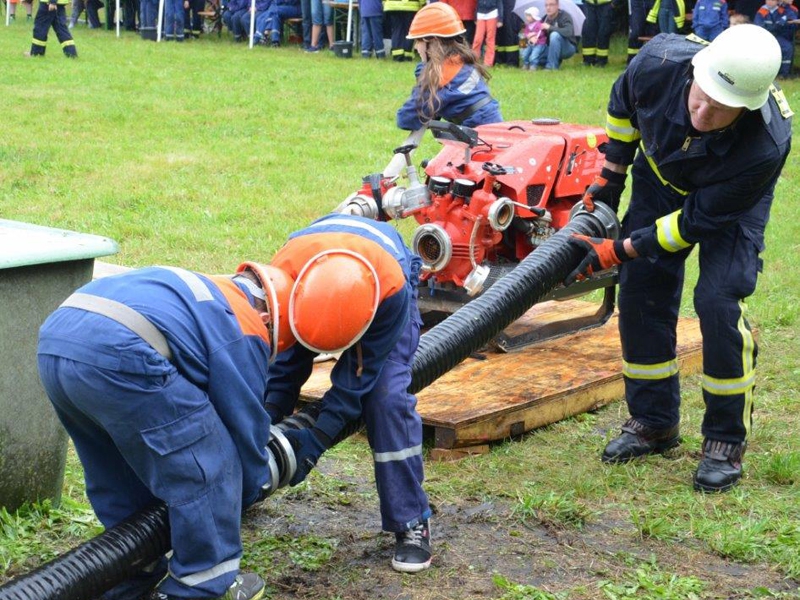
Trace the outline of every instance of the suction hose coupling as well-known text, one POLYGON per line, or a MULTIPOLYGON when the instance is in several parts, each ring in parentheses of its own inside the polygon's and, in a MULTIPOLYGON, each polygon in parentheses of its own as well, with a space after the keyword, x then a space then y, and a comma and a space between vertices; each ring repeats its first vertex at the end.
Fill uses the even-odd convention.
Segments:
POLYGON ((583 220, 589 221, 588 225, 597 230, 597 237, 613 239, 618 239, 620 232, 620 223, 614 210, 603 202, 595 202, 595 207, 594 211, 590 212, 586 209, 582 201, 578 201, 574 206, 570 212, 569 218, 570 222, 579 217, 583 220))

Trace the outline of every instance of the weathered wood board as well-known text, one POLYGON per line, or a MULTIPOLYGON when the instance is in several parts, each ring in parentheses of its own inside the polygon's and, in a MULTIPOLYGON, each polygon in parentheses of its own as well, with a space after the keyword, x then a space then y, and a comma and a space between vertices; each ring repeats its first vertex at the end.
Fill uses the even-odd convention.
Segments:
MULTIPOLYGON (((435 448, 456 449, 477 446, 520 434, 599 407, 623 397, 622 362, 616 314, 604 325, 535 344, 507 354, 488 348, 467 359, 418 394, 418 410, 425 426, 434 428, 435 448)), ((514 336, 526 328, 576 315, 593 313, 598 306, 587 302, 572 300, 560 302, 551 301, 535 306, 504 332, 514 336)), ((680 318, 678 325, 678 358, 682 375, 700 371, 702 364, 700 324, 694 319, 680 318)), ((303 398, 308 401, 320 399, 329 386, 329 376, 333 362, 316 364, 312 376, 303 389, 303 398)))

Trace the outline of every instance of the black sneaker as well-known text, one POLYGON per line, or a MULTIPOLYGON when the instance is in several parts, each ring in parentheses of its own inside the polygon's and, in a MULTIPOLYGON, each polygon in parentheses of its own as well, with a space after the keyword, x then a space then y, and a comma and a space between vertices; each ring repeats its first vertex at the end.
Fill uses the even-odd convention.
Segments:
MULTIPOLYGON (((265 584, 261 577, 256 574, 250 573, 241 573, 236 576, 234 583, 228 589, 224 595, 220 596, 217 600, 259 600, 264 597, 265 589, 265 584)), ((155 590, 150 596, 148 600, 181 600, 176 597, 171 596, 155 590)))
POLYGON ((701 461, 694 475, 693 482, 695 490, 705 492, 725 492, 735 486, 742 477, 742 460, 746 447, 746 443, 728 443, 709 439, 705 439, 703 443, 703 452, 701 461))
POLYGON ((424 520, 408 531, 396 533, 396 542, 392 564, 393 569, 400 572, 412 573, 421 571, 428 568, 431 562, 431 556, 430 529, 428 520, 424 520))

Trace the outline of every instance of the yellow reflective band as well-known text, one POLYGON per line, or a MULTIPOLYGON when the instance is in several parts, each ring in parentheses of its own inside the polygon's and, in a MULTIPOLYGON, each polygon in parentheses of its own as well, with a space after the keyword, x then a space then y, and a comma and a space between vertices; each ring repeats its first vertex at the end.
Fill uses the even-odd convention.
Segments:
MULTIPOLYGON (((745 315, 747 308, 746 303, 742 300, 739 301, 740 313, 740 317, 737 323, 737 328, 741 335, 743 343, 742 350, 742 357, 743 373, 755 372, 755 341, 751 331, 747 325, 745 315)), ((754 383, 744 393, 743 422, 745 426, 747 436, 749 436, 752 417, 753 405, 753 395, 754 383)))
POLYGON ((67 40, 61 44, 62 47, 73 46, 75 45, 74 40, 67 40))
POLYGON ((520 48, 518 44, 513 44, 515 45, 503 46, 497 46, 496 49, 497 52, 514 52, 519 51, 520 48))
POLYGON ((649 165, 661 183, 666 186, 670 187, 677 192, 683 195, 688 195, 690 192, 680 189, 673 185, 662 176, 653 158, 646 153, 643 142, 640 145, 643 153, 647 160, 649 165))
POLYGON ((664 249, 670 252, 677 252, 691 246, 692 244, 684 240, 680 234, 679 223, 679 219, 682 209, 681 209, 656 220, 656 232, 659 245, 664 249))
POLYGON ((715 378, 703 373, 702 386, 704 390, 714 395, 725 396, 744 394, 755 386, 755 371, 750 371, 742 377, 727 379, 715 378))
POLYGON ((596 55, 597 51, 596 48, 592 47, 584 47, 582 53, 585 56, 592 56, 596 55))
POLYGON ((769 91, 776 103, 783 118, 786 119, 794 115, 785 96, 783 91, 779 89, 773 84, 770 84, 769 91))
POLYGON ((600 57, 608 57, 609 55, 609 50, 607 49, 597 49, 597 56, 600 57))
POLYGON ((674 20, 679 30, 683 27, 685 23, 686 7, 684 0, 674 0, 677 8, 677 13, 674 18, 674 20))
POLYGON ((33 38, 32 43, 35 45, 39 46, 46 47, 46 41, 42 41, 35 38, 33 38))
POLYGON ((669 361, 655 364, 639 364, 633 363, 623 360, 623 375, 631 379, 648 380, 657 380, 666 379, 675 375, 678 373, 678 367, 677 358, 669 361))
POLYGON ((617 118, 607 113, 606 131, 610 139, 613 139, 628 143, 637 141, 642 137, 638 129, 633 127, 629 119, 617 118))
POLYGON ((639 51, 639 49, 637 48, 630 48, 630 46, 627 50, 628 55, 633 56, 637 55, 639 51))

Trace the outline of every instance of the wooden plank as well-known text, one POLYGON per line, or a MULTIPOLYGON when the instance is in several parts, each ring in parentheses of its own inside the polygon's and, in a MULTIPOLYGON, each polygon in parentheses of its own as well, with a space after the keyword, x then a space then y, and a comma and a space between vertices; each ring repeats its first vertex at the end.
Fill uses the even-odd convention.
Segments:
MULTIPOLYGON (((488 348, 467 359, 418 394, 418 410, 426 426, 433 427, 436 448, 457 448, 480 445, 517 435, 599 407, 623 397, 622 363, 616 314, 605 325, 532 345, 511 353, 502 353, 488 348)), ((698 321, 682 318, 678 324, 678 357, 682 375, 700 371, 702 359, 702 342, 698 321)), ((516 335, 524 327, 533 325, 535 321, 594 312, 596 304, 571 299, 563 302, 547 302, 533 308, 506 331, 516 335)), ((311 378, 302 390, 306 400, 318 400, 329 386, 329 373, 334 363, 321 363, 315 367, 311 378)))

